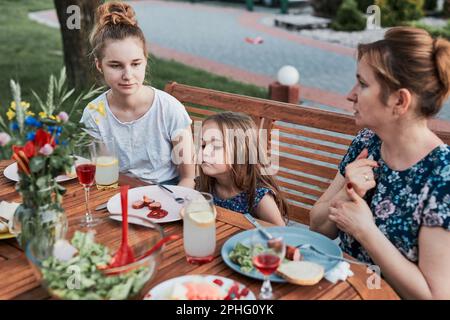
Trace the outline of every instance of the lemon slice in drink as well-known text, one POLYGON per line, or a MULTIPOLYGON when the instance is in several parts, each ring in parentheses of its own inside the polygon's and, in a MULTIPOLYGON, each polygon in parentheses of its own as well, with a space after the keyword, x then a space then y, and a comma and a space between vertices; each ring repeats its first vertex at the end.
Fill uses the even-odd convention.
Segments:
POLYGON ((199 225, 206 226, 211 224, 214 223, 215 219, 215 215, 213 212, 209 211, 200 211, 198 212, 194 212, 189 214, 189 216, 195 223, 199 225))
POLYGON ((102 167, 107 167, 116 165, 118 162, 117 158, 108 156, 101 156, 97 158, 96 165, 102 167))

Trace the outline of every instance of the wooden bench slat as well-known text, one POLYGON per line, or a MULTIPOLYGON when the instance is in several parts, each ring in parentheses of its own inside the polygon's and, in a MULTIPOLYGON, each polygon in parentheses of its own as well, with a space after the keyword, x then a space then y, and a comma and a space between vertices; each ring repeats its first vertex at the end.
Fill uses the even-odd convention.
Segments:
POLYGON ((288 157, 280 156, 279 159, 279 166, 284 168, 296 170, 302 172, 306 172, 306 173, 329 179, 333 179, 336 174, 337 170, 323 166, 311 163, 306 162, 301 160, 289 158, 288 157))
POLYGON ((283 189, 281 189, 286 197, 291 200, 294 200, 301 203, 308 204, 312 206, 317 201, 313 199, 312 199, 299 195, 292 193, 292 190, 281 188, 283 189))
POLYGON ((341 161, 342 160, 317 154, 301 150, 286 146, 282 145, 279 146, 279 151, 297 156, 302 156, 300 157, 308 158, 319 161, 326 162, 331 164, 338 165, 341 161))
MULTIPOLYGON (((278 141, 284 143, 303 147, 308 148, 314 150, 318 150, 326 152, 333 154, 341 155, 342 156, 346 154, 346 150, 316 143, 311 142, 290 137, 283 136, 279 135, 278 141)), ((275 137, 272 139, 276 141, 275 137)))
POLYGON ((264 99, 229 93, 208 89, 180 84, 173 82, 166 85, 165 91, 177 98, 180 102, 184 103, 188 102, 200 105, 205 105, 230 111, 241 112, 258 117, 263 116, 275 120, 296 123, 320 129, 324 129, 350 135, 355 135, 360 130, 355 126, 353 116, 342 114, 338 114, 340 119, 336 122, 336 112, 326 111, 305 106, 301 107, 297 105, 264 99))
POLYGON ((330 183, 325 182, 307 177, 280 170, 279 170, 277 174, 277 176, 278 176, 300 182, 316 186, 325 191, 328 187, 330 183))
POLYGON ((309 225, 309 215, 310 209, 301 206, 293 203, 289 201, 289 219, 292 220, 308 225, 309 225))
POLYGON ((195 114, 207 116, 212 115, 218 113, 216 112, 215 111, 201 108, 190 106, 189 105, 185 105, 185 107, 188 113, 193 113, 195 114))
POLYGON ((297 135, 318 140, 330 142, 347 146, 350 145, 350 144, 352 140, 350 139, 343 138, 322 133, 314 132, 305 130, 298 128, 294 128, 285 126, 279 123, 275 123, 277 124, 274 124, 273 129, 277 129, 281 132, 297 135))
POLYGON ((319 198, 323 193, 323 192, 316 190, 303 186, 276 179, 277 184, 282 187, 286 189, 292 190, 298 192, 299 192, 312 196, 319 198))

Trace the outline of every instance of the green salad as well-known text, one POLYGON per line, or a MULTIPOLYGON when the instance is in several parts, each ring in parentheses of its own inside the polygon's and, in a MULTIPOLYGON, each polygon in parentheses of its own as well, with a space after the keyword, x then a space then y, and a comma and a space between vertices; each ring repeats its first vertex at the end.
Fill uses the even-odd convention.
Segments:
POLYGON ((49 290, 58 297, 64 299, 73 299, 96 300, 105 299, 118 300, 125 299, 137 295, 151 277, 152 271, 149 267, 142 267, 117 275, 106 275, 96 268, 98 266, 107 265, 111 259, 108 248, 94 241, 94 235, 90 233, 84 233, 77 231, 74 235, 71 242, 72 246, 78 250, 77 254, 67 261, 62 261, 53 256, 43 261, 41 268, 43 276, 49 290))
MULTIPOLYGON (((237 242, 234 248, 230 251, 229 256, 230 260, 240 266, 240 270, 247 273, 251 272, 253 269, 251 248, 245 245, 240 242, 237 242)), ((265 249, 264 248, 262 244, 257 246, 253 249, 261 252, 265 249)))

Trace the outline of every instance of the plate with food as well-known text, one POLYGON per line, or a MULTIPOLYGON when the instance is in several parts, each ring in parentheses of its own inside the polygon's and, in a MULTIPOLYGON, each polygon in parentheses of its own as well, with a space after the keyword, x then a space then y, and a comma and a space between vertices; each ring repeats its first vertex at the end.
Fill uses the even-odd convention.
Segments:
POLYGON ((16 210, 19 205, 19 203, 3 201, 1 201, 0 204, 0 240, 12 238, 13 238, 17 235, 12 234, 10 231, 12 227, 12 221, 14 214, 16 210))
POLYGON ((170 279, 159 284, 150 290, 144 298, 146 300, 256 300, 255 296, 253 292, 249 290, 246 286, 234 280, 224 277, 213 275, 187 275, 170 279))
MULTIPOLYGON (((128 212, 130 215, 134 215, 145 218, 157 223, 166 223, 181 220, 180 212, 183 206, 184 205, 175 201, 174 197, 179 197, 187 199, 192 198, 200 194, 198 191, 192 189, 179 186, 169 186, 168 188, 174 192, 172 194, 156 185, 150 185, 152 186, 147 186, 130 189, 128 192, 128 212)), ((110 213, 122 213, 120 197, 120 192, 109 199, 107 204, 107 208, 110 213)), ((129 219, 129 222, 133 223, 133 219, 129 219)))
MULTIPOLYGON (((308 249, 300 250, 296 247, 302 244, 310 244, 324 252, 331 255, 342 257, 342 252, 338 245, 330 239, 322 235, 304 228, 288 227, 270 227, 265 229, 275 237, 283 237, 287 248, 285 258, 276 272, 270 276, 270 280, 274 282, 287 282, 298 276, 302 278, 304 274, 314 273, 313 275, 316 279, 321 272, 322 275, 335 267, 339 261, 327 258, 308 249), (290 263, 287 267, 283 267, 286 263, 290 263), (310 263, 299 263, 301 261, 310 263), (296 267, 298 271, 293 271, 296 267), (293 260, 296 263, 292 265, 293 260)), ((253 228, 239 233, 228 239, 222 247, 221 255, 225 263, 235 271, 249 277, 256 279, 263 280, 263 275, 253 267, 250 249, 252 236, 257 232, 256 237, 260 237, 261 243, 267 239, 253 228)))
MULTIPOLYGON (((12 181, 18 182, 19 180, 18 167, 17 162, 15 162, 5 168, 3 173, 6 178, 12 181)), ((65 175, 60 175, 56 177, 56 181, 59 182, 63 182, 77 178, 76 172, 75 171, 75 167, 72 167, 72 169, 70 173, 66 173, 65 175)))

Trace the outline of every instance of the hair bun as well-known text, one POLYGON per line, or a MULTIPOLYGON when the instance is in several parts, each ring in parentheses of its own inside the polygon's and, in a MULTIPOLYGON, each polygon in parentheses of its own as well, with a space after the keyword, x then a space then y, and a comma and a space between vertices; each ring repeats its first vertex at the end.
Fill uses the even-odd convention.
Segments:
POLYGON ((446 99, 450 93, 450 42, 446 40, 441 38, 437 38, 434 42, 434 51, 436 66, 440 82, 442 83, 442 90, 446 99))
POLYGON ((109 2, 102 5, 98 8, 97 15, 97 19, 99 27, 103 27, 107 25, 117 25, 121 24, 126 25, 137 26, 137 21, 135 17, 135 12, 131 6, 125 3, 114 1, 116 2, 109 2))

